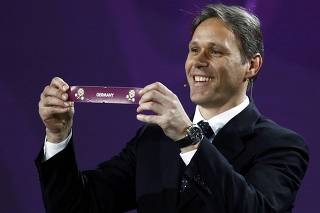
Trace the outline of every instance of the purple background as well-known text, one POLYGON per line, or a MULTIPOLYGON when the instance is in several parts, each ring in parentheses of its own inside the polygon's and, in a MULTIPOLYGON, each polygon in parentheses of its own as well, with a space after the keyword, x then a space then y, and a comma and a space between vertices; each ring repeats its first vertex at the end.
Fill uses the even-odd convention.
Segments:
MULTIPOLYGON (((186 82, 184 71, 184 62, 186 58, 192 15, 209 1, 185 1, 181 0, 143 1, 99 0, 92 1, 72 0, 67 1, 63 0, 47 1, 40 0, 22 1, 14 0, 6 1, 2 0, 0 7, 0 44, 1 50, 0 61, 1 120, 0 127, 1 134, 0 147, 0 213, 25 213, 44 212, 37 173, 33 161, 43 144, 44 136, 44 128, 38 115, 38 99, 43 88, 55 76, 61 76, 71 85, 83 85, 144 86, 155 81, 161 81, 177 94, 188 112, 192 114, 194 106, 189 102, 189 90, 182 85, 186 82)), ((320 64, 318 51, 320 46, 319 15, 319 4, 317 0, 294 1, 275 0, 261 1, 221 1, 251 7, 261 18, 265 41, 265 56, 262 72, 254 87, 254 99, 261 112, 270 117, 277 122, 302 134, 310 148, 311 160, 308 171, 297 198, 295 212, 316 212, 318 208, 320 185, 319 165, 320 159, 318 138, 316 133, 319 129, 319 73, 318 68, 320 64)), ((94 168, 96 164, 115 155, 133 135, 141 123, 135 119, 136 105, 77 104, 73 131, 75 136, 77 157, 81 169, 94 168)))

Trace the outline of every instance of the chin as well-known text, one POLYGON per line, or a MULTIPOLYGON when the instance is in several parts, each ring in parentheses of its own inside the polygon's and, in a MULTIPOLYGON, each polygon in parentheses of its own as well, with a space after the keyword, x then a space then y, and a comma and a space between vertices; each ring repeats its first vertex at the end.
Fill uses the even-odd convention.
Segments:
POLYGON ((194 95, 190 94, 190 98, 193 103, 197 105, 207 105, 209 101, 208 98, 207 98, 202 95, 194 95))
POLYGON ((217 105, 217 103, 219 103, 218 97, 212 94, 211 95, 207 94, 208 95, 198 94, 191 94, 190 92, 190 98, 193 103, 200 106, 205 107, 211 108, 212 107, 217 105))

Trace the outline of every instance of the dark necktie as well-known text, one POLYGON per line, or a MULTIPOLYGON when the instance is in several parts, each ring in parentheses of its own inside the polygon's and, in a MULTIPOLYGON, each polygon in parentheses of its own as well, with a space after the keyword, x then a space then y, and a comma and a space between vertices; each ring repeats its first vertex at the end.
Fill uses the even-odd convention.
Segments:
MULTIPOLYGON (((204 135, 207 139, 212 140, 215 136, 215 134, 208 122, 202 120, 196 124, 201 128, 204 135)), ((188 178, 187 179, 186 175, 182 175, 182 177, 180 187, 180 192, 185 192, 188 187, 189 183, 188 178)), ((184 172, 184 169, 182 169, 182 172, 184 172)), ((185 165, 184 168, 186 167, 185 165)))
POLYGON ((205 137, 209 139, 213 138, 215 135, 215 134, 208 122, 206 122, 202 120, 201 121, 197 123, 200 128, 201 128, 203 132, 205 137))

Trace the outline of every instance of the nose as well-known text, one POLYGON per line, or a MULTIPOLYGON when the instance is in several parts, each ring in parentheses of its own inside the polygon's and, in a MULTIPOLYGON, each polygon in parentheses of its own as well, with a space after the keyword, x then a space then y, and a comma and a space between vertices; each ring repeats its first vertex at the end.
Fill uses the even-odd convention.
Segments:
POLYGON ((209 63, 208 64, 208 59, 206 55, 206 52, 202 50, 195 58, 194 62, 194 66, 197 68, 207 67, 209 63))
POLYGON ((209 66, 208 65, 208 62, 199 60, 195 60, 194 67, 199 69, 205 67, 209 66))

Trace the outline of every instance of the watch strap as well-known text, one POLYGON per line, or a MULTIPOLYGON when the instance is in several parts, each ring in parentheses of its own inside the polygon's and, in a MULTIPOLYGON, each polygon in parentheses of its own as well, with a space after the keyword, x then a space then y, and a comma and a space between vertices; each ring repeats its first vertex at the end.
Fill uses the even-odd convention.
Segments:
POLYGON ((193 144, 193 141, 189 138, 191 137, 187 136, 175 142, 178 144, 178 145, 180 149, 191 145, 193 144))

